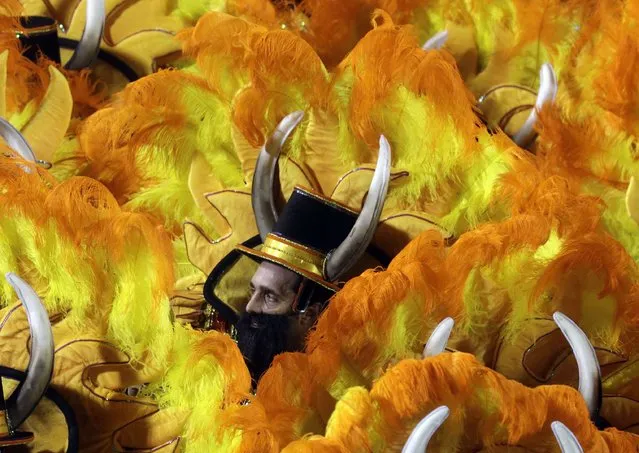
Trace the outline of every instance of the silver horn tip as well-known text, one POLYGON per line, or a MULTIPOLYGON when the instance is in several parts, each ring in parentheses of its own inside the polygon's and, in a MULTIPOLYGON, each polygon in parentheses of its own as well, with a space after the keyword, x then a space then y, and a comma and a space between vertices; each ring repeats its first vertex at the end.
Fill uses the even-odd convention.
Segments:
POLYGON ((300 111, 295 111, 289 114, 287 117, 294 121, 296 125, 304 118, 305 112, 302 110, 298 110, 300 111))
POLYGON ((391 148, 390 144, 384 135, 382 135, 384 134, 380 135, 379 144, 379 159, 383 161, 385 165, 387 163, 386 162, 390 160, 391 148))
POLYGON ((551 428, 559 446, 562 452, 563 453, 583 453, 583 450, 579 442, 574 434, 562 423, 558 421, 551 422, 551 428))
POLYGON ((572 320, 561 312, 558 311, 553 314, 553 319, 570 345, 577 363, 579 376, 579 391, 584 399, 590 415, 591 420, 596 420, 602 403, 601 376, 601 371, 596 353, 588 338, 581 328, 572 320))
POLYGON ((544 63, 540 69, 540 86, 536 104, 536 106, 539 110, 546 102, 551 102, 555 100, 557 94, 558 86, 557 78, 553 66, 549 63, 544 63))
POLYGON ((14 273, 12 272, 9 272, 5 273, 5 278, 10 285, 15 289, 17 290, 17 286, 23 281, 14 273))
POLYGON ((447 30, 444 30, 437 33, 427 40, 426 42, 422 47, 423 50, 437 50, 442 48, 446 43, 448 39, 449 34, 447 30))
POLYGON ((289 136, 302 120, 305 113, 300 110, 291 113, 287 115, 279 122, 274 131, 268 138, 264 148, 269 155, 273 157, 278 157, 281 152, 281 149, 289 136))
POLYGON ((426 450, 431 439, 434 434, 449 416, 450 411, 447 406, 440 406, 424 417, 414 428, 402 450, 402 453, 422 453, 426 450))
POLYGON ((428 340, 425 346, 422 354, 423 358, 435 356, 441 353, 445 350, 446 346, 455 323, 453 318, 447 317, 436 326, 428 340))

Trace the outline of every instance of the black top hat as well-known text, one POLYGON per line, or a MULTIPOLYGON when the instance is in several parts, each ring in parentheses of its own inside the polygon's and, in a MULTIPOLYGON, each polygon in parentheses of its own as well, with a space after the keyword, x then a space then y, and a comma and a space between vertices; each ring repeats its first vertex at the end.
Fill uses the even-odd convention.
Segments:
POLYGON ((285 267, 328 289, 336 291, 339 287, 326 279, 323 267, 327 254, 341 244, 353 227, 357 219, 358 213, 345 206, 314 192, 300 187, 296 187, 271 232, 260 248, 250 248, 240 244, 236 248, 243 253, 259 261, 266 260, 285 267))
POLYGON ((61 62, 59 41, 58 36, 57 22, 53 19, 47 17, 37 16, 22 16, 20 21, 25 33, 19 32, 18 36, 24 50, 24 56, 33 61, 37 61, 38 55, 41 53, 47 58, 57 63, 61 62))

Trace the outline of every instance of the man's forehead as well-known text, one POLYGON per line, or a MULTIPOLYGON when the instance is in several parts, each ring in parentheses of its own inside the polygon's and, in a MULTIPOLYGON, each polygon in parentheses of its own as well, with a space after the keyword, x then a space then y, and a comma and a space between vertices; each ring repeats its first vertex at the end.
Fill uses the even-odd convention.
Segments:
POLYGON ((263 261, 257 269, 250 282, 255 285, 276 284, 280 286, 296 283, 300 278, 297 274, 282 266, 269 262, 263 261))

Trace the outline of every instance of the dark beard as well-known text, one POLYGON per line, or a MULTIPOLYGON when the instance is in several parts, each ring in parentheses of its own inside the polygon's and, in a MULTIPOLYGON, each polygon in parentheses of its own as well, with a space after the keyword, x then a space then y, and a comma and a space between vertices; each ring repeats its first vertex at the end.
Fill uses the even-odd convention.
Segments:
POLYGON ((289 323, 289 315, 274 315, 245 313, 239 320, 236 325, 238 347, 243 355, 255 386, 263 373, 267 370, 276 355, 288 351, 289 323))

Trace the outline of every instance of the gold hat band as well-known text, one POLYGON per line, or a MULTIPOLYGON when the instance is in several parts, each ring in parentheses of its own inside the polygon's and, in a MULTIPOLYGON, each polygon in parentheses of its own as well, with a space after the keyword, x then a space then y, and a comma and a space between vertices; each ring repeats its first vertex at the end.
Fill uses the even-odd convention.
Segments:
POLYGON ((307 247, 274 235, 269 234, 260 250, 263 253, 280 259, 294 266, 298 267, 318 276, 322 280, 324 277, 322 272, 325 255, 307 247))
POLYGON ((13 32, 19 35, 32 36, 36 36, 48 34, 55 33, 57 34, 58 28, 58 23, 56 20, 48 18, 44 18, 37 16, 23 16, 23 30, 13 32), (29 21, 30 17, 41 19, 47 19, 47 22, 51 20, 51 23, 29 27, 29 21))

